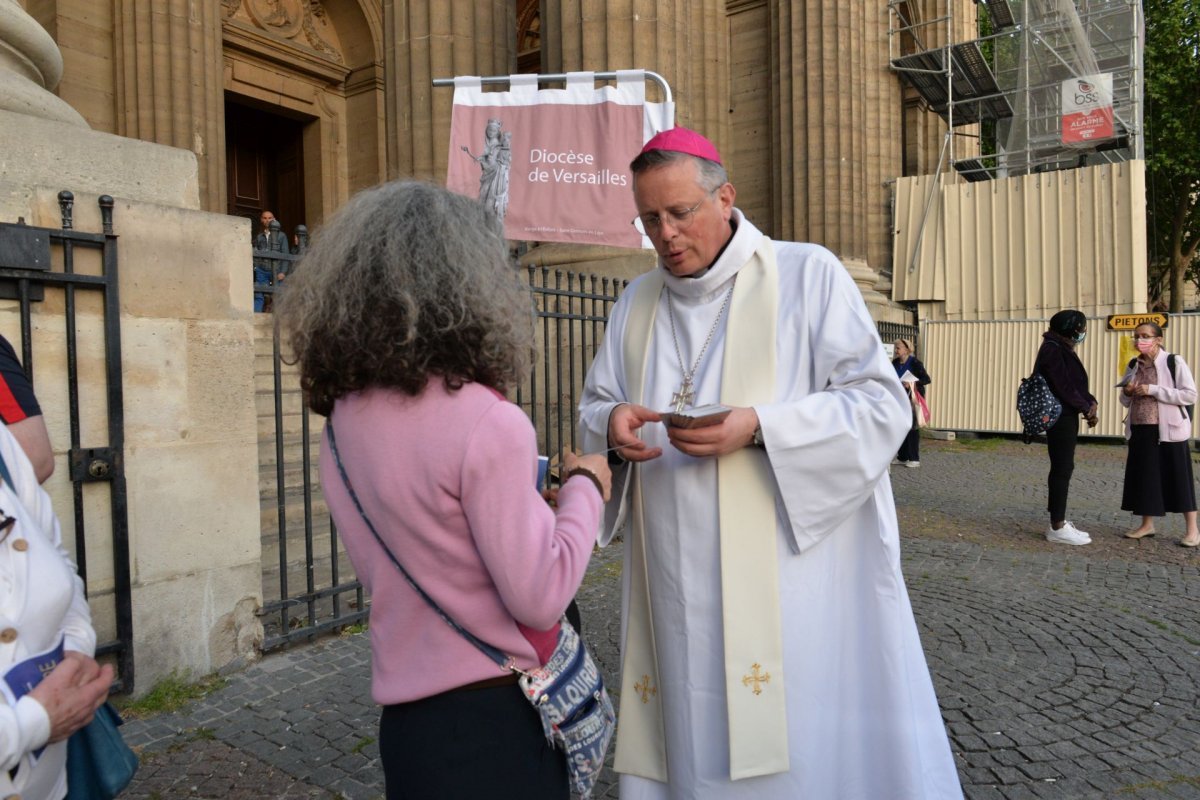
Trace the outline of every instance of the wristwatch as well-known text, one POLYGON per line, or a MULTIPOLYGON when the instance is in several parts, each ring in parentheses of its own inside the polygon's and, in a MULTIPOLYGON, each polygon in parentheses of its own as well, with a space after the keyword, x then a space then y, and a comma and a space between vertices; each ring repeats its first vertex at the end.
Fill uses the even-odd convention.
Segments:
POLYGON ((755 447, 761 449, 765 449, 765 443, 761 424, 758 424, 754 430, 751 443, 755 447))

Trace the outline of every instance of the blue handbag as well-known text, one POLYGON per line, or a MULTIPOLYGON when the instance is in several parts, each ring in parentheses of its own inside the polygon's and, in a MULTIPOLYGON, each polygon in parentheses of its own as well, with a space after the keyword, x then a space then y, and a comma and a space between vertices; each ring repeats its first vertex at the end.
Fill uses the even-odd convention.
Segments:
POLYGON ((138 767, 138 758, 124 741, 118 729, 123 721, 113 706, 106 701, 95 713, 92 721, 69 737, 67 752, 67 800, 112 800, 130 783, 138 767))

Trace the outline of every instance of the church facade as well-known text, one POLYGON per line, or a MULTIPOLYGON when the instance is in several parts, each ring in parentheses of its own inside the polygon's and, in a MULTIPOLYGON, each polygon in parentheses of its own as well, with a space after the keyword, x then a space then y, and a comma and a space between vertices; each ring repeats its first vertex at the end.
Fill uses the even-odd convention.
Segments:
MULTIPOLYGON (((199 160, 202 208, 252 218, 269 206, 288 231, 302 222, 312 229, 357 190, 399 176, 445 181, 452 90, 432 87, 432 79, 463 74, 494 75, 643 68, 666 77, 677 101, 677 123, 704 131, 724 153, 743 209, 771 237, 819 242, 839 254, 879 313, 887 308, 891 249, 891 183, 898 177, 931 171, 946 128, 942 120, 917 108, 888 62, 904 43, 889 33, 889 8, 862 0, 472 0, 112 0, 26 0, 26 10, 50 32, 62 51, 66 70, 57 92, 97 130, 190 150, 199 160)), ((944 1, 911 0, 904 12, 933 18, 943 13, 944 1)), ((972 25, 972 4, 960 1, 959 18, 972 25)))

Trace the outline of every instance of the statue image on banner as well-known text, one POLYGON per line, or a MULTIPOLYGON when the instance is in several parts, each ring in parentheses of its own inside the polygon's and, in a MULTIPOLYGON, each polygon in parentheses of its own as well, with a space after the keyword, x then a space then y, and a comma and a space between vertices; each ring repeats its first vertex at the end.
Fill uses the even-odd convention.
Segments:
POLYGON ((466 145, 460 148, 480 165, 481 170, 478 199, 503 221, 507 210, 509 195, 509 176, 512 158, 511 141, 512 134, 508 131, 501 133, 501 120, 492 118, 488 120, 484 133, 484 147, 479 156, 474 155, 466 145))

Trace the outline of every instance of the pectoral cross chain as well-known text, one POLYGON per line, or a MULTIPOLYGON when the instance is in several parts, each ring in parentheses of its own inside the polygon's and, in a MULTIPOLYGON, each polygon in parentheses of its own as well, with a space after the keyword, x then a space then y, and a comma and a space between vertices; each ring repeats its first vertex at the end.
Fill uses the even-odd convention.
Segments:
POLYGON ((666 290, 667 305, 673 342, 683 380, 679 390, 673 394, 671 400, 675 413, 681 413, 694 403, 695 397, 693 378, 698 370, 710 343, 729 304, 734 288, 733 283, 725 295, 723 302, 694 363, 689 371, 684 362, 675 325, 675 320, 670 289, 666 290))

